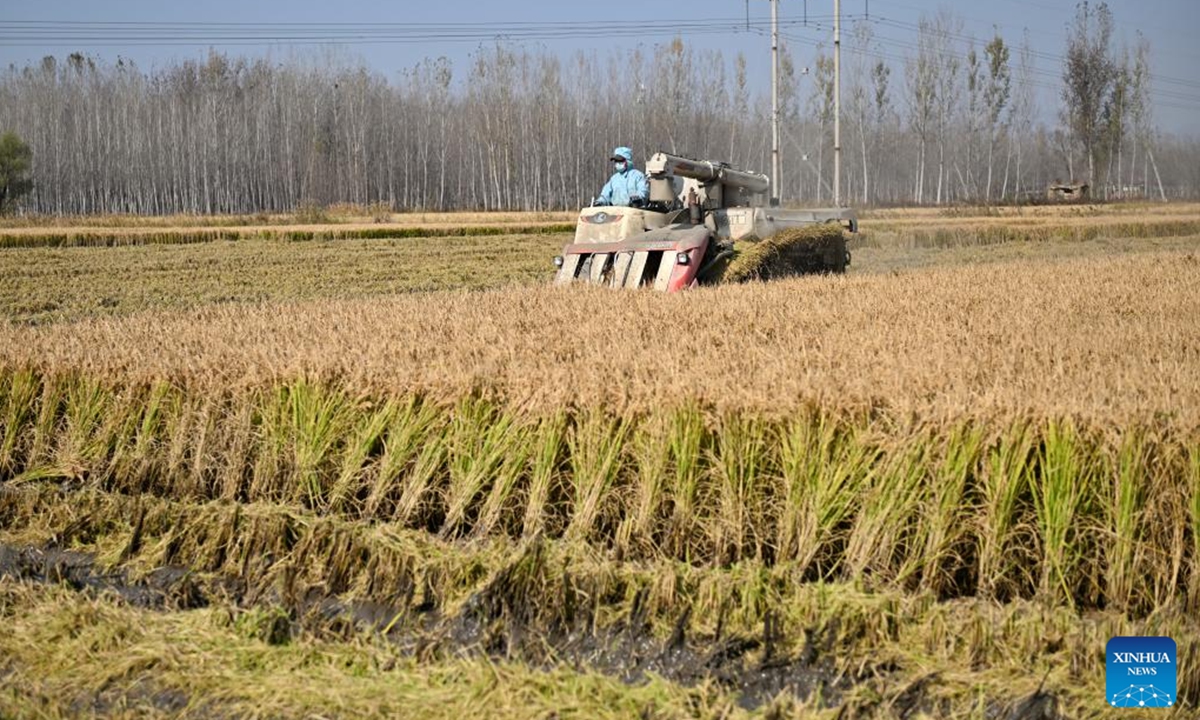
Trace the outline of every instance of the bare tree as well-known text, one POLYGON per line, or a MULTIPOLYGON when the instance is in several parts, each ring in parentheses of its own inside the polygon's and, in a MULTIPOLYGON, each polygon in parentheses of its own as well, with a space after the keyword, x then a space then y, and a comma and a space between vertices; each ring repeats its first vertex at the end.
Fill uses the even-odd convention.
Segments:
POLYGON ((1131 70, 1128 52, 1124 51, 1120 62, 1115 62, 1110 91, 1103 104, 1101 115, 1103 136, 1106 158, 1106 168, 1104 188, 1104 196, 1108 199, 1114 192, 1118 198, 1122 196, 1121 179, 1123 172, 1123 156, 1129 110, 1129 89, 1131 81, 1131 70), (1114 185, 1114 173, 1116 178, 1114 185))
POLYGON ((983 67, 983 62, 972 39, 968 43, 964 62, 967 105, 963 117, 965 126, 964 141, 958 144, 961 152, 965 157, 966 176, 957 161, 953 163, 964 199, 978 197, 977 175, 976 164, 978 160, 979 147, 982 143, 980 135, 985 127, 986 108, 984 98, 984 89, 986 72, 983 67))
POLYGON ((1007 197, 1010 163, 1015 155, 1015 171, 1013 178, 1015 189, 1015 196, 1019 199, 1022 195, 1024 148, 1033 130, 1034 117, 1036 113, 1036 104, 1033 83, 1034 69, 1034 56, 1027 32, 1023 39, 1019 53, 1015 92, 1009 110, 1009 125, 1012 131, 1012 140, 1008 145, 1009 149, 1006 160, 1004 181, 1001 196, 1007 197))
MULTIPOLYGON (((1133 65, 1129 80, 1129 112, 1136 140, 1135 151, 1138 146, 1142 147, 1145 159, 1143 166, 1143 195, 1149 197, 1149 169, 1153 170, 1161 199, 1165 202, 1166 196, 1158 166, 1154 159, 1153 147, 1155 133, 1152 115, 1152 106, 1149 94, 1151 80, 1150 59, 1150 43, 1144 36, 1139 35, 1138 41, 1135 47, 1133 65)), ((1131 161, 1131 174, 1135 162, 1131 161)), ((1194 188, 1195 183, 1188 183, 1194 188)))
POLYGON ((1101 2, 1094 8, 1086 0, 1078 5, 1074 23, 1069 29, 1063 77, 1064 85, 1062 94, 1064 123, 1069 129, 1072 141, 1083 153, 1088 169, 1088 181, 1095 185, 1096 153, 1101 143, 1103 132, 1102 111, 1115 75, 1114 63, 1110 55, 1110 47, 1113 28, 1112 14, 1105 2, 1101 2))
MULTIPOLYGON (((793 130, 800 125, 799 94, 798 73, 793 55, 787 43, 781 41, 779 47, 780 65, 778 81, 780 123, 786 138, 794 138, 793 130)), ((802 196, 802 174, 794 172, 785 174, 780 191, 780 198, 793 198, 802 196)), ((781 144, 781 163, 785 168, 796 165, 791 160, 796 157, 796 142, 781 144)))
POLYGON ((870 203, 870 148, 876 136, 874 127, 872 127, 873 109, 870 69, 870 49, 873 33, 871 26, 863 20, 855 24, 852 34, 853 47, 854 51, 851 57, 849 77, 849 101, 850 113, 858 140, 858 150, 861 173, 859 184, 861 188, 860 199, 863 204, 870 203))
MULTIPOLYGON (((893 119, 893 112, 891 103, 890 84, 891 69, 884 60, 878 59, 871 69, 873 110, 873 135, 877 147, 886 147, 889 125, 893 119)), ((866 202, 874 202, 880 194, 878 179, 883 171, 884 163, 878 160, 873 165, 873 170, 876 181, 871 184, 875 196, 868 197, 866 202)))
POLYGON ((955 48, 955 39, 962 32, 962 21, 948 9, 942 8, 935 16, 932 26, 932 34, 936 49, 936 56, 934 81, 936 86, 935 102, 936 114, 936 129, 938 148, 938 167, 936 201, 940 205, 944 198, 948 199, 945 186, 948 174, 946 170, 946 150, 949 140, 949 133, 957 107, 956 103, 960 93, 960 74, 962 63, 955 48))
POLYGON ((817 160, 815 171, 817 179, 816 188, 816 200, 819 204, 822 199, 822 189, 828 185, 824 177, 824 150, 827 145, 832 146, 831 132, 834 115, 834 86, 833 59, 821 51, 816 58, 812 92, 809 99, 809 112, 818 127, 818 140, 816 144, 817 160))
POLYGON ((993 182, 995 153, 998 136, 1007 137, 1008 129, 1006 124, 1002 125, 1001 120, 1011 94, 1011 72, 1009 64, 1010 52, 1002 37, 997 33, 985 48, 988 75, 983 93, 988 143, 986 186, 984 198, 986 202, 991 202, 993 182))
POLYGON ((927 149, 932 132, 937 94, 937 51, 931 23, 923 17, 919 25, 916 55, 908 59, 906 66, 907 95, 909 115, 909 124, 917 139, 918 150, 914 173, 913 200, 919 204, 924 202, 925 173, 927 165, 927 149))
POLYGON ((739 142, 739 131, 749 119, 750 106, 746 63, 746 59, 743 53, 739 52, 735 59, 735 76, 733 94, 732 115, 729 125, 729 149, 727 157, 732 161, 735 159, 739 142))

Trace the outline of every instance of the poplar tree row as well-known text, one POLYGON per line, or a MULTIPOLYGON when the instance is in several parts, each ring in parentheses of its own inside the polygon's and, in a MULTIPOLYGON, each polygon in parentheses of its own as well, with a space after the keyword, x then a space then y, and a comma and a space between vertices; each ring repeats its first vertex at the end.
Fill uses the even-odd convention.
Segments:
MULTIPOLYGON (((396 209, 560 209, 586 204, 606 179, 612 146, 629 144, 640 157, 658 149, 770 171, 770 96, 751 90, 744 56, 697 49, 680 39, 630 54, 560 56, 503 45, 479 49, 464 68, 434 57, 391 78, 334 54, 315 55, 282 62, 217 53, 152 71, 78 54, 0 72, 0 131, 12 130, 31 148, 33 189, 22 201, 22 210, 43 213, 238 213, 291 210, 305 203, 385 203, 396 209)), ((847 38, 843 85, 843 199, 854 204, 1009 202, 1042 195, 1049 181, 1090 181, 1099 196, 1195 197, 1200 194, 1200 141, 1163 137, 1153 128, 1148 45, 1145 41, 1117 56, 1100 18, 1085 16, 1071 38, 1093 54, 1065 67, 1060 122, 1042 122, 1052 108, 1038 108, 1033 54, 1026 43, 1015 50, 999 35, 979 43, 963 38, 960 20, 945 12, 921 21, 913 51, 897 62, 864 23, 847 38)), ((808 75, 785 50, 781 69, 783 199, 819 205, 832 200, 832 58, 819 51, 808 75)))

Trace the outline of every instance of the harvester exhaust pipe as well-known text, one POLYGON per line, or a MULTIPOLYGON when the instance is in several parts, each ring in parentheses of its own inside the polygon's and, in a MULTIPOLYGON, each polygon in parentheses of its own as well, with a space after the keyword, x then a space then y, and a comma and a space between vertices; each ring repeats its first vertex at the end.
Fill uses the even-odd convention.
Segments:
POLYGON ((687 204, 689 213, 689 219, 692 225, 699 225, 702 221, 702 217, 701 208, 694 187, 688 190, 687 204))

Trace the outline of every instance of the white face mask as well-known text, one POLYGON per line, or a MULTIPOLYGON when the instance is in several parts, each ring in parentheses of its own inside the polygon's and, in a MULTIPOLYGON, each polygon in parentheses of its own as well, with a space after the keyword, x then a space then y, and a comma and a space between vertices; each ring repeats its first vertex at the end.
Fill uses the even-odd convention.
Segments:
POLYGON ((614 163, 615 171, 624 173, 627 167, 627 163, 623 161, 614 163))

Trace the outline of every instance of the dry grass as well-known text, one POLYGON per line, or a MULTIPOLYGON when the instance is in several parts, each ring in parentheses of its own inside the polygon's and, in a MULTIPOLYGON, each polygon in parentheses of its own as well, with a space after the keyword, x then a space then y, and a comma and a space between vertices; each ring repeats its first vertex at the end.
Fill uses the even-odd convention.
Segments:
POLYGON ((101 316, 124 315, 141 310, 196 307, 217 304, 369 297, 452 288, 484 288, 518 284, 540 284, 553 269, 549 261, 568 239, 566 235, 515 235, 500 237, 409 238, 398 240, 324 241, 292 243, 258 240, 181 245, 102 248, 16 249, 0 250, 0 316, 19 323, 41 323, 101 316))
POLYGON ((1167 238, 1194 237, 1200 234, 1200 219, 1169 219, 1150 221, 1144 220, 1115 222, 1104 219, 1099 221, 1072 223, 1031 221, 1026 223, 1000 222, 982 224, 974 221, 962 223, 936 224, 921 223, 911 226, 865 226, 858 238, 860 245, 867 247, 893 247, 906 249, 927 248, 949 248, 999 245, 1009 243, 1075 243, 1114 238, 1167 238))
POLYGON ((1200 204, 1194 203, 1127 202, 1104 204, 1057 204, 1051 203, 1028 206, 989 206, 913 207, 868 209, 862 213, 863 219, 868 221, 887 220, 910 220, 916 222, 924 222, 944 220, 963 220, 974 221, 985 219, 1009 220, 1027 218, 1045 218, 1068 221, 1081 218, 1117 217, 1134 218, 1200 215, 1200 204))
POLYGON ((98 248, 161 245, 188 245, 221 241, 269 240, 295 242, 316 241, 497 236, 520 234, 537 234, 542 235, 571 232, 574 226, 569 223, 544 223, 529 225, 514 225, 494 224, 478 226, 458 224, 438 226, 408 226, 386 225, 356 226, 333 226, 326 224, 299 225, 291 227, 192 229, 147 229, 125 228, 109 231, 91 229, 64 231, 18 230, 0 233, 0 249, 27 248, 72 248, 77 247, 98 248))
POLYGON ((389 212, 383 208, 367 208, 351 206, 335 206, 330 208, 304 208, 295 213, 243 215, 179 215, 157 216, 113 215, 61 216, 14 216, 0 219, 0 234, 14 234, 23 229, 32 233, 51 228, 69 228, 77 232, 96 232, 113 229, 132 230, 203 228, 220 228, 233 229, 246 227, 270 229, 288 228, 299 225, 330 224, 368 227, 379 224, 441 226, 494 225, 519 225, 574 222, 577 214, 573 211, 531 212, 389 212))
POLYGON ((537 288, 426 296, 284 305, 232 305, 47 327, 0 326, 0 363, 57 372, 75 368, 117 384, 165 379, 184 386, 220 391, 302 377, 320 378, 365 394, 417 393, 451 402, 475 392, 490 393, 520 407, 598 406, 635 411, 673 405, 688 397, 721 408, 752 408, 775 415, 813 404, 933 420, 1034 414, 1118 423, 1161 416, 1190 430, 1200 425, 1200 286, 1195 253, 1149 253, 1115 259, 971 266, 894 276, 822 277, 718 288, 679 295, 537 288))
POLYGON ((934 208, 875 210, 864 213, 860 225, 861 231, 856 244, 862 247, 911 251, 926 248, 964 248, 1005 244, 1050 243, 1078 243, 1098 240, 1196 237, 1200 232, 1200 206, 1193 204, 1123 204, 1099 206, 1094 205, 978 208, 934 208))
POLYGON ((1047 240, 1043 242, 1012 241, 993 245, 968 244, 939 247, 931 244, 921 247, 879 242, 870 245, 866 240, 852 242, 853 261, 847 272, 852 275, 888 273, 968 265, 1002 265, 1014 263, 1058 263, 1065 260, 1094 259, 1112 260, 1124 256, 1158 252, 1195 253, 1200 250, 1200 234, 1164 238, 1100 237, 1089 240, 1047 240))

